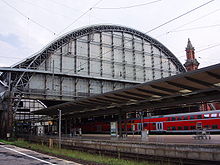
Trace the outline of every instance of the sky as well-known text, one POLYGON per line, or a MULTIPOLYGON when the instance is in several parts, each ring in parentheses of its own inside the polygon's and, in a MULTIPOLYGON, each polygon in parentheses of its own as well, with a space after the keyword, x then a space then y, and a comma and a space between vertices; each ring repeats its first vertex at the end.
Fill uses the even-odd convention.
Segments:
POLYGON ((200 63, 200 68, 220 63, 220 0, 131 0, 44 0, 0 0, 0 67, 8 67, 38 52, 61 35, 79 28, 95 24, 111 24, 120 25, 132 28, 142 32, 156 39, 169 49, 183 64, 186 61, 185 50, 189 37, 195 49, 195 54, 197 59, 200 63), (198 7, 208 2, 209 3, 201 7, 198 7), (161 25, 162 26, 154 30, 151 30, 161 25))

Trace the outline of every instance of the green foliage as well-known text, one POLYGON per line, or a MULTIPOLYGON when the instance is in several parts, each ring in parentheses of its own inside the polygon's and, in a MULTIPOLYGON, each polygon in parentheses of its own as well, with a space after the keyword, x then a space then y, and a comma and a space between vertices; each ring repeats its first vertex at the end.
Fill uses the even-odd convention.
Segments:
POLYGON ((71 158, 94 162, 99 163, 110 165, 150 165, 150 163, 146 162, 140 162, 128 160, 114 158, 106 156, 99 155, 83 152, 67 149, 60 149, 56 147, 52 148, 47 147, 49 146, 37 144, 28 142, 23 140, 9 141, 1 140, 0 138, 0 142, 7 144, 15 145, 19 147, 23 147, 38 151, 40 151, 46 153, 51 153, 56 155, 60 155, 67 156, 71 158))

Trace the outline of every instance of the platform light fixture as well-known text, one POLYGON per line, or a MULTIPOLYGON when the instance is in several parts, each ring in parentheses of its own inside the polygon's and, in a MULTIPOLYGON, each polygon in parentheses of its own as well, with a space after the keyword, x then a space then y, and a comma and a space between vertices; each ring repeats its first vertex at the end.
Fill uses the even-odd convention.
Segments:
POLYGON ((156 95, 152 95, 152 98, 160 98, 162 96, 156 95))
POLYGON ((178 92, 186 94, 187 93, 191 93, 193 91, 186 89, 182 89, 184 90, 181 90, 178 92))
POLYGON ((215 83, 214 86, 220 87, 220 81, 219 83, 215 83))

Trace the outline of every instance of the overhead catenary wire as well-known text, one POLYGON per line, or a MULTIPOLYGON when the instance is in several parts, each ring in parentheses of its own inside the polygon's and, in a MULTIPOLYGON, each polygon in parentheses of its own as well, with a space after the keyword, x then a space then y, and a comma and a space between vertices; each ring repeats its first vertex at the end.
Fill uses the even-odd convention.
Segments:
POLYGON ((70 19, 70 17, 62 14, 54 11, 52 10, 48 10, 48 8, 46 8, 36 4, 37 3, 33 3, 25 0, 22 0, 23 2, 27 4, 41 9, 51 14, 55 14, 59 16, 61 16, 67 19, 70 19))
POLYGON ((118 7, 111 7, 113 8, 107 7, 93 7, 93 9, 98 9, 113 10, 124 9, 128 9, 132 8, 139 7, 151 4, 161 1, 163 0, 156 0, 154 1, 153 1, 145 3, 128 6, 118 7))
POLYGON ((203 51, 216 47, 220 46, 220 43, 212 46, 206 47, 208 48, 201 49, 195 52, 199 52, 203 51))
POLYGON ((165 35, 170 33, 171 32, 181 28, 185 26, 195 22, 201 19, 203 19, 208 16, 210 16, 210 15, 215 13, 219 11, 220 11, 220 9, 217 9, 213 11, 201 16, 201 17, 195 19, 186 23, 179 26, 171 30, 161 34, 155 37, 157 38, 165 35))
POLYGON ((78 17, 70 24, 67 26, 56 35, 59 35, 71 26, 75 23, 85 15, 89 12, 102 1, 104 0, 100 0, 97 2, 91 7, 78 17))
POLYGON ((70 5, 66 5, 65 3, 61 3, 60 0, 59 1, 58 3, 56 0, 49 0, 51 1, 55 4, 59 5, 60 7, 60 5, 69 9, 72 11, 72 10, 81 11, 78 9, 74 8, 70 5))
POLYGON ((168 21, 154 28, 153 28, 146 32, 147 33, 149 33, 163 26, 176 20, 194 11, 204 6, 205 6, 214 1, 215 0, 211 0, 207 2, 189 11, 187 11, 187 12, 180 15, 172 19, 171 19, 168 21))
POLYGON ((22 12, 15 7, 10 4, 4 0, 0 0, 9 7, 16 11, 18 13, 22 16, 29 20, 35 24, 48 31, 54 35, 56 34, 54 31, 47 27, 39 23, 33 19, 27 16, 22 12))
POLYGON ((186 31, 194 30, 203 29, 209 28, 218 27, 220 26, 220 24, 213 24, 215 25, 203 26, 196 27, 185 29, 176 30, 172 31, 169 31, 169 33, 179 32, 186 31))
MULTIPOLYGON (((203 4, 188 11, 183 14, 181 14, 181 15, 170 20, 150 30, 144 33, 145 34, 146 34, 155 30, 169 23, 182 17, 198 9, 200 9, 200 8, 205 6, 214 1, 215 0, 211 0, 205 3, 203 3, 203 4)), ((132 41, 133 39, 129 40, 127 42, 123 43, 122 44, 118 46, 114 46, 113 49, 113 50, 119 48, 123 46, 123 44, 125 44, 132 41)), ((102 54, 97 56, 97 58, 98 58, 112 51, 111 49, 110 51, 108 51, 102 54)), ((87 62, 83 63, 77 67, 77 69, 81 68, 83 65, 87 64, 87 62)))

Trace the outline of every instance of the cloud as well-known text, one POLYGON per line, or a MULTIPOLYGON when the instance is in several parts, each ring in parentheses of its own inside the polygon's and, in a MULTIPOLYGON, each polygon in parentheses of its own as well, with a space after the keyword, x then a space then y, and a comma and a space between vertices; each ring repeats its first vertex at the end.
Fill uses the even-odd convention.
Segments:
POLYGON ((13 46, 15 45, 9 43, 5 41, 0 40, 0 48, 1 52, 0 57, 0 65, 1 67, 5 66, 9 66, 21 60, 22 60, 23 57, 20 55, 23 54, 22 49, 19 48, 21 47, 13 46))
POLYGON ((7 35, 0 34, 0 41, 6 42, 7 43, 15 47, 21 48, 22 47, 22 43, 17 35, 13 34, 5 34, 7 35))
MULTIPOLYGON (((61 1, 57 0, 40 0, 36 1, 32 0, 10 0, 9 3, 18 10, 22 12, 26 17, 23 16, 16 11, 0 1, 0 20, 1 24, 0 29, 0 56, 6 56, 0 58, 2 64, 8 65, 17 60, 14 59, 2 62, 3 58, 8 59, 8 56, 12 57, 23 58, 27 57, 40 50, 57 37, 40 25, 47 27, 57 34, 64 29, 97 2, 97 0, 82 0, 78 1, 66 0, 61 1), (27 19, 26 16, 37 22, 37 24, 27 19)), ((205 0, 201 0, 193 1, 189 0, 181 1, 172 0, 166 1, 165 0, 153 4, 131 9, 113 11, 111 10, 99 10, 93 9, 64 31, 64 33, 87 25, 108 23, 126 26, 145 32, 171 19, 204 3, 205 0)), ((185 48, 187 43, 187 39, 190 38, 195 49, 199 50, 201 45, 208 45, 219 42, 220 33, 218 28, 188 31, 172 33, 166 33, 173 29, 198 18, 206 14, 214 11, 218 9, 220 5, 220 1, 214 1, 214 2, 198 10, 152 32, 148 34, 162 43, 176 55, 183 62, 185 62, 185 48), (165 33, 165 35, 158 37, 159 35, 165 33)), ((199 53, 195 56, 201 56, 201 67, 210 65, 219 60, 218 52, 220 51, 220 47, 216 47, 199 53), (212 58, 218 60, 211 60, 212 58)), ((220 15, 220 11, 187 25, 183 28, 188 28, 213 24, 219 21, 220 15)), ((104 0, 96 7, 113 7, 128 6, 137 4, 146 3, 146 0, 139 0, 137 3, 131 0, 109 1, 104 0)))

